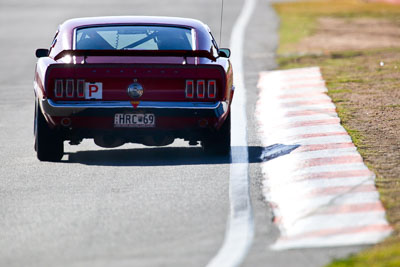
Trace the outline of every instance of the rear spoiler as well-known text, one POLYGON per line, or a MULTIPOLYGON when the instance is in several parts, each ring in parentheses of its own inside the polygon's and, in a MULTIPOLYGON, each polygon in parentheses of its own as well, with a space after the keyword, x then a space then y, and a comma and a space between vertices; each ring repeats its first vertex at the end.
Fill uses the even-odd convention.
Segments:
POLYGON ((146 50, 63 50, 53 58, 57 60, 65 56, 83 56, 85 61, 86 57, 91 56, 105 56, 109 57, 113 56, 120 57, 134 56, 143 57, 185 57, 183 58, 192 57, 204 57, 214 61, 216 61, 216 58, 210 51, 204 50, 146 50))

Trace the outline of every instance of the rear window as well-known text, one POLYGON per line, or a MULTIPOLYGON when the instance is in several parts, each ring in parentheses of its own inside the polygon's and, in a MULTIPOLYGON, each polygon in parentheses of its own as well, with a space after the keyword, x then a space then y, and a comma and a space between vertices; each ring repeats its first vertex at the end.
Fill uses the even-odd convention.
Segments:
POLYGON ((76 31, 76 41, 75 45, 76 49, 89 49, 100 50, 104 49, 119 50, 194 50, 193 33, 191 29, 179 27, 159 26, 102 26, 100 27, 81 28, 76 31))

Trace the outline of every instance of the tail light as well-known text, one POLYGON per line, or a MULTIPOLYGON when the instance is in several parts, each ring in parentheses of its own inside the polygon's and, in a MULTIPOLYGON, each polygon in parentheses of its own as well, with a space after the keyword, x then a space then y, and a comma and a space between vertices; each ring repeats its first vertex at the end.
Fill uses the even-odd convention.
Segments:
POLYGON ((84 87, 85 89, 85 80, 81 79, 76 80, 72 79, 67 79, 65 80, 61 79, 57 79, 55 80, 54 89, 54 96, 57 98, 65 98, 63 97, 72 98, 76 97, 80 98, 84 98, 85 96, 84 87), (64 91, 64 87, 65 89, 65 94, 64 91))
POLYGON ((77 97, 82 98, 84 98, 84 89, 85 81, 81 79, 77 81, 77 97))
POLYGON ((185 92, 186 98, 193 98, 194 96, 194 87, 193 80, 186 80, 186 85, 185 92))
POLYGON ((66 97, 70 98, 74 97, 74 80, 72 79, 67 79, 66 82, 66 97))
POLYGON ((203 80, 198 80, 197 83, 197 97, 200 98, 204 98, 205 96, 205 81, 203 80))
POLYGON ((211 80, 209 81, 208 82, 208 98, 215 98, 216 96, 216 82, 215 80, 211 80))
POLYGON ((206 97, 209 99, 215 99, 217 96, 217 84, 216 80, 186 80, 185 94, 186 98, 190 98, 205 99, 206 97), (194 88, 196 85, 196 97, 194 94, 194 88))
POLYGON ((63 80, 57 79, 56 81, 55 79, 55 84, 54 93, 55 97, 61 98, 62 96, 63 98, 63 80))

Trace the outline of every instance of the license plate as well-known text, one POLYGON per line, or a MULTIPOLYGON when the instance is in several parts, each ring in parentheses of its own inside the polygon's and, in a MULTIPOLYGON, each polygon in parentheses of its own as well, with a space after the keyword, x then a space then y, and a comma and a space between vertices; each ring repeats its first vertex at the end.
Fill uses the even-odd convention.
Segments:
POLYGON ((155 127, 155 115, 153 114, 115 114, 114 121, 114 127, 131 127, 136 128, 151 127, 155 127))

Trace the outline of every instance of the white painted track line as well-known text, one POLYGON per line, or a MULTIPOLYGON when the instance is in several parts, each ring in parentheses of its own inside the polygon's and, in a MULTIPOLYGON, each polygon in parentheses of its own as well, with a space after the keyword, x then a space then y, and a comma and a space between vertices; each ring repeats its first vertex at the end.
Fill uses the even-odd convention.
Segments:
POLYGON ((256 113, 259 124, 258 131, 264 146, 266 147, 262 157, 265 161, 262 165, 264 197, 270 202, 275 217, 274 221, 281 231, 281 237, 270 247, 277 250, 310 247, 322 247, 369 244, 378 242, 390 235, 392 230, 385 218, 385 212, 374 184, 375 176, 365 165, 347 133, 341 125, 332 102, 326 94, 327 90, 318 67, 281 71, 261 72, 258 85, 260 90, 256 113))
POLYGON ((236 88, 231 108, 231 159, 229 188, 230 198, 230 210, 224 242, 217 255, 209 262, 208 267, 228 267, 239 266, 243 261, 252 243, 254 234, 254 224, 253 213, 251 204, 248 171, 249 164, 248 163, 247 130, 246 105, 246 91, 244 81, 243 58, 243 47, 246 27, 250 19, 256 4, 256 0, 245 0, 243 8, 233 28, 231 36, 230 45, 232 52, 232 56, 231 60, 234 68, 234 83, 236 88))

